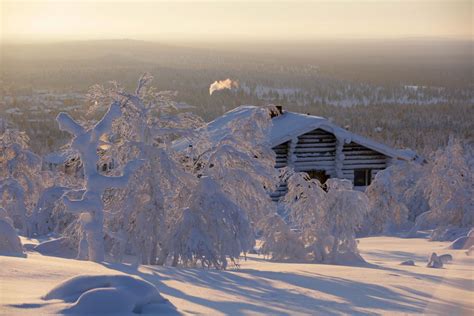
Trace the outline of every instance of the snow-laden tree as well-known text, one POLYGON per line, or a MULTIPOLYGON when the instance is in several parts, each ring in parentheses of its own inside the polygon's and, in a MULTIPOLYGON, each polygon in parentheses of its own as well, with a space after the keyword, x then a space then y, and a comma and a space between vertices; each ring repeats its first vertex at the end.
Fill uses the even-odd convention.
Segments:
POLYGON ((241 210, 239 206, 232 202, 222 189, 218 182, 209 177, 201 177, 198 184, 194 189, 188 200, 189 207, 182 212, 177 220, 172 236, 170 255, 174 266, 180 262, 186 266, 199 264, 205 267, 213 267, 224 270, 227 266, 227 258, 234 262, 242 252, 247 252, 254 247, 255 241, 252 229, 246 213, 241 210))
POLYGON ((408 173, 407 170, 413 171, 414 167, 407 163, 392 166, 382 171, 378 172, 374 180, 366 190, 366 193, 369 199, 370 210, 365 219, 361 234, 365 235, 369 234, 390 233, 409 228, 413 222, 410 222, 410 211, 406 205, 407 199, 404 195, 413 190, 414 184, 412 180, 413 173, 408 173))
POLYGON ((60 207, 63 205, 57 203, 68 189, 67 187, 57 186, 52 186, 42 191, 36 204, 31 213, 30 219, 31 231, 34 234, 41 236, 52 232, 63 233, 65 227, 60 225, 61 222, 66 222, 71 223, 73 220, 73 215, 67 213, 60 207))
POLYGON ((243 210, 250 219, 255 230, 259 230, 268 216, 272 216, 277 211, 267 192, 273 191, 277 180, 277 175, 274 167, 275 163, 275 155, 268 142, 271 125, 270 111, 274 109, 270 107, 260 108, 241 106, 225 114, 223 118, 230 116, 224 125, 220 126, 214 134, 210 133, 204 128, 198 130, 195 138, 190 140, 190 145, 186 153, 191 159, 192 164, 189 170, 198 176, 208 176, 218 183, 231 200, 243 210))
POLYGON ((473 171, 469 164, 462 144, 458 140, 450 139, 448 146, 444 150, 440 150, 436 153, 432 166, 426 174, 426 184, 424 192, 429 204, 429 211, 422 214, 418 217, 413 231, 423 228, 435 228, 438 230, 435 235, 443 235, 439 231, 443 231, 449 228, 458 227, 464 227, 468 229, 474 225, 474 186, 473 188, 474 178, 473 171))
POLYGON ((113 102, 109 107, 102 119, 90 129, 86 129, 75 121, 67 113, 60 113, 57 117, 60 129, 68 132, 74 135, 71 147, 76 150, 80 155, 84 170, 85 190, 80 199, 71 199, 67 192, 63 197, 63 201, 68 211, 79 216, 83 231, 79 246, 78 258, 99 262, 104 260, 104 236, 103 229, 104 219, 103 202, 102 197, 104 193, 108 188, 117 187, 125 187, 131 174, 142 163, 138 160, 134 160, 127 163, 123 169, 123 175, 119 176, 108 176, 99 173, 97 165, 100 159, 98 154, 99 146, 103 144, 103 136, 110 132, 114 120, 121 116, 120 102, 113 102))
POLYGON ((342 264, 356 264, 364 261, 358 252, 355 237, 355 231, 361 224, 365 215, 368 211, 368 200, 364 193, 353 190, 352 183, 346 180, 336 179, 329 179, 326 183, 327 192, 323 190, 318 180, 309 178, 306 173, 294 173, 288 170, 288 192, 283 201, 288 214, 288 223, 293 230, 298 233, 300 240, 304 246, 305 260, 320 262, 342 264))
POLYGON ((353 185, 349 180, 337 179, 328 179, 326 183, 328 189, 327 196, 327 208, 325 217, 331 242, 327 256, 329 262, 338 263, 355 263, 364 261, 357 251, 357 242, 355 238, 355 231, 359 228, 363 221, 365 215, 369 209, 369 202, 367 196, 362 192, 353 190, 353 185))
POLYGON ((431 239, 452 240, 468 230, 473 224, 474 212, 472 166, 469 162, 472 156, 469 145, 451 139, 447 147, 439 150, 427 162, 422 164, 410 162, 397 163, 378 173, 372 183, 366 191, 370 201, 370 211, 365 220, 361 234, 389 233, 411 229, 407 236, 415 236, 418 230, 435 229, 431 239))
POLYGON ((29 234, 28 224, 28 212, 34 207, 40 191, 41 190, 40 159, 37 155, 28 150, 28 138, 26 134, 8 125, 4 120, 0 119, 0 206, 4 208, 13 222, 15 227, 21 230, 21 234, 29 234))
MULTIPOLYGON (((227 113, 229 117, 216 133, 209 133, 207 126, 197 130, 194 135, 187 137, 189 144, 186 149, 177 153, 188 172, 200 179, 195 187, 190 187, 194 197, 195 191, 201 195, 207 193, 200 188, 206 187, 219 189, 220 202, 208 205, 216 209, 209 208, 207 216, 211 216, 208 221, 212 223, 219 223, 224 220, 231 227, 234 221, 240 218, 248 219, 251 228, 248 232, 246 243, 242 243, 241 237, 225 239, 205 235, 210 244, 205 245, 218 255, 219 261, 211 265, 225 267, 227 263, 224 258, 228 256, 233 260, 237 257, 236 253, 231 254, 224 249, 239 249, 245 252, 252 247, 243 245, 253 245, 256 232, 262 232, 263 228, 268 227, 265 223, 275 214, 275 207, 267 192, 273 190, 276 180, 274 165, 274 154, 267 142, 270 124, 269 109, 243 106, 227 113), (234 213, 232 219, 226 219, 227 214, 218 209, 223 207, 227 203, 234 213)), ((181 214, 175 222, 176 227, 173 231, 182 232, 183 223, 190 225, 189 219, 201 219, 197 215, 195 202, 181 196, 175 214, 181 214)), ((193 263, 185 256, 179 256, 181 262, 185 264, 193 263)), ((169 248, 170 254, 177 243, 173 243, 169 248)), ((173 233, 174 238, 179 236, 179 233, 173 233)), ((178 238, 179 244, 183 245, 183 241, 178 238)), ((209 125, 216 124, 212 121, 209 125)))
POLYGON ((288 192, 284 199, 285 206, 288 211, 290 224, 301 233, 301 240, 306 249, 306 252, 316 261, 325 261, 325 250, 328 239, 328 229, 325 216, 327 207, 326 194, 318 180, 309 178, 306 173, 294 173, 290 172, 287 180, 288 186, 288 192))
MULTIPOLYGON (((202 124, 202 120, 191 114, 178 112, 172 99, 174 93, 167 91, 158 91, 151 86, 152 77, 145 73, 138 82, 137 89, 132 93, 127 93, 118 83, 108 88, 96 86, 91 89, 89 96, 92 102, 98 109, 105 102, 120 102, 123 115, 116 120, 108 139, 107 155, 113 157, 115 162, 120 165, 138 157, 143 163, 131 178, 127 187, 122 190, 114 190, 106 201, 109 209, 114 211, 105 213, 105 232, 111 240, 111 251, 116 260, 120 261, 126 253, 137 256, 138 263, 149 264, 163 264, 168 256, 171 230, 181 208, 187 207, 177 200, 178 194, 187 195, 191 193, 190 189, 196 185, 197 179, 191 174, 184 172, 183 167, 174 159, 169 143, 178 136, 186 136, 202 124)), ((110 170, 109 174, 114 175, 117 170, 110 170)))
POLYGON ((307 252, 300 236, 299 232, 292 230, 279 214, 275 214, 269 217, 263 222, 262 228, 262 244, 259 252, 272 260, 281 261, 303 261, 307 260, 307 252))

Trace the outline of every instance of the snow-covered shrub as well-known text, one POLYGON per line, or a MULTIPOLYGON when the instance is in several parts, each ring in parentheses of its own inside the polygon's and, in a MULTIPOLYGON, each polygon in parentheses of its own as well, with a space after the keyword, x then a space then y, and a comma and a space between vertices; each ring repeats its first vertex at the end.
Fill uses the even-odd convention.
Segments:
POLYGON ((28 138, 25 133, 21 132, 14 128, 8 126, 4 120, 0 119, 0 206, 5 209, 9 217, 13 220, 14 226, 20 230, 22 234, 26 235, 30 234, 29 229, 28 215, 36 203, 41 187, 41 178, 40 174, 41 160, 37 155, 28 150, 28 138))
POLYGON ((453 240, 456 236, 456 231, 460 228, 469 229, 473 224, 474 216, 473 165, 469 163, 469 146, 451 139, 447 147, 437 152, 427 164, 408 163, 398 163, 378 173, 372 183, 366 191, 370 201, 370 211, 360 232, 361 235, 380 233, 391 233, 397 231, 410 230, 407 236, 415 236, 418 230, 434 229, 431 240, 453 240))
MULTIPOLYGON (((290 173, 288 180, 288 192, 283 201, 288 211, 289 224, 298 235, 300 242, 304 245, 305 259, 320 262, 340 264, 356 264, 364 262, 357 249, 357 243, 355 239, 355 231, 361 224, 365 215, 368 211, 368 200, 364 193, 353 190, 351 181, 337 179, 330 179, 326 182, 327 192, 323 190, 318 180, 309 178, 306 173, 290 173)), ((278 253, 271 256, 278 258, 278 253)), ((264 242, 264 249, 267 247, 264 242)))
POLYGON ((21 230, 22 233, 26 235, 27 233, 27 209, 25 203, 25 191, 18 181, 13 178, 6 178, 1 180, 0 181, 0 194, 2 205, 13 222, 13 226, 21 230))
POLYGON ((448 146, 443 150, 439 150, 434 157, 431 168, 427 170, 424 181, 425 187, 424 193, 429 205, 429 210, 418 217, 414 226, 410 234, 414 235, 418 229, 435 229, 432 240, 445 240, 451 236, 450 232, 457 227, 462 228, 471 228, 474 224, 474 188, 472 184, 474 180, 473 166, 469 164, 469 158, 464 149, 463 144, 456 140, 450 139, 448 146))
POLYGON ((436 227, 452 225, 460 227, 469 227, 473 226, 474 212, 474 172, 469 168, 462 144, 458 141, 450 140, 446 149, 437 153, 429 177, 428 185, 425 191, 427 195, 430 208, 430 212, 426 220, 436 227))
POLYGON ((65 313, 82 314, 140 314, 146 311, 155 314, 167 313, 172 312, 176 313, 176 309, 168 300, 161 296, 156 287, 152 284, 146 281, 126 275, 80 275, 67 280, 61 283, 47 293, 42 299, 47 300, 58 299, 70 304, 61 312, 65 313))
POLYGON ((367 197, 369 198, 369 211, 359 234, 363 235, 383 233, 392 233, 397 231, 409 229, 413 224, 414 219, 417 215, 418 210, 423 209, 426 204, 424 199, 423 192, 419 191, 416 185, 420 173, 421 166, 411 163, 399 163, 377 173, 375 179, 366 190, 367 197))
POLYGON ((23 255, 23 249, 21 241, 17 234, 17 233, 13 226, 12 227, 13 222, 7 215, 6 211, 2 208, 0 208, 0 255, 23 255))
POLYGON ((358 252, 355 236, 355 231, 362 224, 363 220, 369 209, 369 202, 367 197, 364 193, 354 190, 351 182, 347 180, 335 179, 328 179, 326 183, 328 190, 326 197, 327 205, 325 220, 331 243, 327 249, 326 261, 339 264, 356 264, 364 261, 358 252))
POLYGON ((262 229, 262 238, 263 242, 259 252, 271 259, 278 261, 305 261, 307 258, 307 254, 303 243, 299 233, 291 230, 287 224, 279 215, 275 214, 267 219, 264 223, 262 229))
POLYGON ((170 251, 170 255, 173 259, 173 265, 177 265, 179 261, 186 266, 199 264, 205 267, 226 268, 228 257, 233 263, 238 258, 242 252, 247 252, 252 249, 255 243, 254 235, 247 216, 240 207, 233 203, 226 194, 222 192, 222 188, 210 177, 201 177, 197 186, 189 198, 189 207, 183 211, 176 224, 172 236, 170 251))
POLYGON ((64 211, 54 210, 58 207, 57 202, 68 189, 66 187, 58 186, 53 186, 43 190, 36 205, 35 206, 32 212, 30 220, 31 224, 31 230, 32 234, 45 235, 52 232, 63 233, 63 227, 59 227, 59 222, 64 221, 70 222, 73 220, 73 216, 64 211), (67 220, 68 215, 71 219, 67 220))

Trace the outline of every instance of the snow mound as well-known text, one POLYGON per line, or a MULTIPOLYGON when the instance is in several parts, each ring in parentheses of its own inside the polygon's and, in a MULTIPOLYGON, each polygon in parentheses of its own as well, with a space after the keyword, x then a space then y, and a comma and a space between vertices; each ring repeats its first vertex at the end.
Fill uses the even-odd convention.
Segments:
POLYGON ((0 220, 0 255, 17 255, 24 256, 23 249, 20 238, 18 236, 16 231, 7 220, 4 218, 0 220))
POLYGON ((77 251, 72 244, 69 238, 63 237, 59 238, 46 241, 34 247, 33 250, 43 255, 49 256, 53 256, 65 258, 75 258, 77 255, 77 251))
POLYGON ((400 265, 413 266, 415 266, 415 262, 412 260, 407 260, 402 262, 401 261, 400 265))
POLYGON ((462 236, 453 241, 448 247, 448 249, 469 249, 474 246, 474 229, 472 229, 464 236, 462 236))
POLYGON ((82 314, 103 314, 136 313, 149 312, 157 313, 174 311, 177 313, 173 305, 166 299, 161 296, 154 285, 146 281, 126 275, 80 275, 67 280, 61 283, 54 288, 42 298, 45 300, 59 299, 72 304, 62 311, 65 313, 82 314))

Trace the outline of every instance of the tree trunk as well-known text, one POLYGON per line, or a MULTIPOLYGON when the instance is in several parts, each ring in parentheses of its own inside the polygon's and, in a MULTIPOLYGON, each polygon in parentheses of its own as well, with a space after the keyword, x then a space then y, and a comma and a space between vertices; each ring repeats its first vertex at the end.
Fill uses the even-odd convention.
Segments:
POLYGON ((96 262, 100 262, 104 261, 105 257, 104 252, 104 244, 103 221, 103 212, 101 209, 100 211, 96 211, 92 213, 92 223, 88 224, 87 235, 87 239, 89 246, 88 252, 89 254, 89 260, 96 262))

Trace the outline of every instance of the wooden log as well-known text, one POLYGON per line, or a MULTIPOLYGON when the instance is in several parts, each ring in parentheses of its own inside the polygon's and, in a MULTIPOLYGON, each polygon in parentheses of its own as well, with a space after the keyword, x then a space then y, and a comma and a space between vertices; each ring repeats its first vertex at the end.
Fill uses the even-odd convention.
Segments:
POLYGON ((335 152, 335 148, 333 147, 329 148, 299 148, 295 150, 295 153, 313 153, 330 152, 335 152))
POLYGON ((335 147, 336 145, 335 141, 330 143, 297 143, 299 144, 295 147, 298 148, 316 148, 331 147, 335 147))
POLYGON ((366 164, 386 164, 386 163, 385 159, 345 159, 343 163, 345 166, 361 164, 361 163, 366 164))
POLYGON ((334 165, 334 157, 298 157, 296 161, 296 163, 301 162, 332 162, 334 165))
POLYGON ((366 169, 381 168, 385 168, 384 166, 386 165, 382 164, 361 164, 357 165, 345 165, 343 166, 343 170, 347 170, 352 169, 350 170, 359 169, 366 169))

